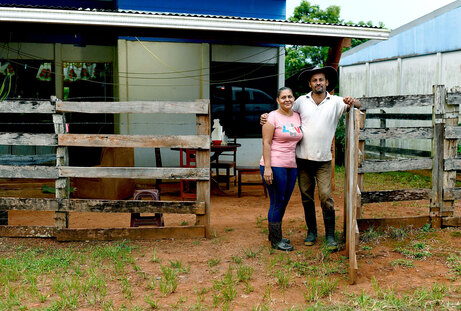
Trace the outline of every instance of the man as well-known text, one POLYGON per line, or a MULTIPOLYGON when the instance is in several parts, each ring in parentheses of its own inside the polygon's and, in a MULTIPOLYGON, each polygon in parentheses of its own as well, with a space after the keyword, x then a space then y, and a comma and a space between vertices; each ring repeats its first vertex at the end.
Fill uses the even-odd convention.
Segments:
MULTIPOLYGON (((336 86, 338 79, 337 71, 332 67, 315 68, 303 71, 298 78, 302 81, 307 82, 312 91, 306 95, 301 96, 296 100, 292 109, 300 114, 303 139, 297 144, 296 157, 298 172, 298 183, 301 194, 306 223, 308 228, 307 236, 304 241, 305 245, 311 246, 315 244, 317 236, 317 226, 315 210, 314 191, 317 183, 325 227, 326 242, 329 250, 333 251, 337 250, 337 243, 335 239, 335 214, 334 203, 331 192, 331 162, 332 158, 331 147, 337 125, 341 115, 353 105, 359 109, 361 105, 358 100, 348 96, 344 98, 329 94, 336 86)), ((261 118, 261 123, 266 123, 264 114, 261 118)))

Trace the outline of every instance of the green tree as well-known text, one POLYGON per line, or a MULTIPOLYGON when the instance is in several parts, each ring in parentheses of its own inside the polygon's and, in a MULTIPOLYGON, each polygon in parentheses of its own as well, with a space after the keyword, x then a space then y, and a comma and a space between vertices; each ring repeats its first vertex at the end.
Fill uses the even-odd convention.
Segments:
MULTIPOLYGON (((303 46, 295 45, 286 47, 285 64, 286 71, 284 77, 289 78, 304 68, 315 66, 323 66, 328 56, 329 47, 315 46, 303 46)), ((373 27, 372 21, 365 22, 361 21, 357 23, 351 21, 345 22, 340 16, 341 8, 335 5, 327 7, 325 10, 321 10, 319 6, 303 0, 299 6, 295 8, 293 15, 288 20, 298 22, 357 25, 373 27)), ((344 116, 340 121, 337 128, 336 133, 335 147, 336 151, 336 162, 339 166, 343 164, 345 144, 345 120, 344 116)), ((368 41, 365 39, 359 39, 351 38, 351 48, 368 41)), ((384 28, 384 25, 381 21, 378 26, 384 28)), ((301 95, 295 91, 297 96, 301 95)))
MULTIPOLYGON (((299 6, 294 9, 294 13, 289 19, 290 21, 297 22, 319 23, 338 24, 357 25, 374 27, 371 21, 365 22, 361 21, 357 23, 351 21, 345 22, 340 16, 341 7, 334 5, 330 6, 323 10, 320 9, 319 5, 313 4, 305 0, 303 0, 299 6)), ((303 46, 295 45, 286 47, 286 57, 285 55, 286 69, 285 76, 288 78, 295 74, 300 70, 307 67, 316 66, 323 66, 323 65, 327 58, 329 47, 315 46, 303 46)), ((356 46, 368 40, 365 39, 351 39, 351 45, 352 47, 356 46)), ((384 23, 380 23, 379 27, 384 27, 384 23)))

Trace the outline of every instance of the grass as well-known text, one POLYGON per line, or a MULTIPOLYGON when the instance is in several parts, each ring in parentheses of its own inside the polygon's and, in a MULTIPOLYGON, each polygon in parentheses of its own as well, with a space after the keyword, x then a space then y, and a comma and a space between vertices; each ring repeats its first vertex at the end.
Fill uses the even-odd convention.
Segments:
POLYGON ((451 275, 452 273, 452 277, 451 279, 455 280, 459 277, 461 276, 461 256, 459 256, 455 254, 450 254, 447 259, 447 264, 450 270, 451 275))
MULTIPOLYGON (((271 253, 267 248, 247 248, 240 254, 231 254, 226 257, 203 256, 204 266, 215 267, 228 261, 228 269, 203 272, 202 281, 196 284, 195 290, 184 291, 182 280, 196 282, 188 279, 191 272, 190 262, 176 257, 170 251, 162 251, 163 265, 159 258, 160 248, 149 246, 140 248, 128 242, 76 244, 61 245, 57 248, 24 246, 8 249, 0 244, 0 310, 75 310, 84 309, 107 310, 207 310, 211 309, 232 310, 242 309, 255 310, 377 310, 456 309, 454 300, 449 297, 459 297, 459 289, 451 288, 449 283, 458 279, 461 273, 460 256, 454 253, 439 254, 432 262, 442 262, 447 270, 446 276, 447 284, 439 283, 402 292, 373 280, 373 291, 356 294, 348 293, 347 281, 348 259, 340 254, 324 254, 321 247, 298 250, 290 253, 280 252, 271 253), (288 295, 302 289, 303 301, 293 302, 288 300, 288 295), (254 304, 246 305, 246 297, 253 297, 254 304), (120 298, 114 299, 114 291, 120 298), (330 300, 333 293, 336 299, 330 300)), ((383 232, 369 231, 361 246, 374 246, 367 248, 367 255, 373 256, 377 250, 385 246, 402 254, 403 258, 392 260, 389 265, 411 270, 417 260, 423 259, 419 253, 426 254, 424 259, 429 260, 441 242, 435 237, 442 231, 420 230, 404 230, 405 234, 397 234, 395 230, 383 232)))
MULTIPOLYGON (((300 246, 293 252, 279 252, 267 247, 267 237, 260 235, 261 240, 246 244, 232 253, 227 247, 231 237, 240 230, 234 225, 219 229, 220 238, 215 228, 211 232, 212 239, 193 240, 186 242, 192 254, 179 253, 169 245, 180 241, 165 240, 154 242, 110 242, 58 243, 48 241, 35 246, 41 240, 26 240, 0 239, 0 310, 257 310, 460 310, 461 288, 457 287, 461 273, 461 257, 455 248, 461 232, 453 229, 445 230, 434 229, 427 225, 419 229, 394 228, 384 231, 370 229, 360 234, 357 257, 360 266, 379 269, 373 272, 382 284, 375 279, 370 283, 369 275, 360 274, 358 286, 348 286, 348 260, 343 253, 326 252, 322 242, 311 248, 300 246), (425 270, 419 268, 429 263, 437 273, 437 279, 429 277, 424 286, 410 282, 414 275, 423 279, 425 270), (393 273, 406 273, 410 286, 392 283, 393 273)), ((298 230, 305 231, 303 219, 290 219, 288 232, 292 231, 294 243, 300 243, 298 230)), ((398 175, 375 174, 396 187, 401 187, 398 175)), ((258 233, 267 227, 267 218, 260 215, 252 225, 258 233)), ((424 186, 424 180, 407 178, 414 186, 424 186)), ((410 188, 407 184, 400 188, 410 188)))
POLYGON ((159 282, 159 288, 161 293, 165 296, 169 295, 175 291, 178 285, 178 280, 177 275, 174 269, 169 268, 165 266, 161 266, 161 269, 163 274, 159 282))
POLYGON ((208 260, 208 265, 211 269, 212 268, 218 265, 221 261, 221 259, 219 258, 213 259, 215 258, 212 258, 208 260))
POLYGON ((413 261, 411 260, 400 259, 396 259, 391 262, 391 266, 400 266, 405 268, 414 267, 413 261))
POLYGON ((382 173, 370 173, 364 174, 364 187, 367 191, 382 190, 407 189, 427 188, 431 188, 431 176, 424 176, 407 172, 384 172, 382 173))

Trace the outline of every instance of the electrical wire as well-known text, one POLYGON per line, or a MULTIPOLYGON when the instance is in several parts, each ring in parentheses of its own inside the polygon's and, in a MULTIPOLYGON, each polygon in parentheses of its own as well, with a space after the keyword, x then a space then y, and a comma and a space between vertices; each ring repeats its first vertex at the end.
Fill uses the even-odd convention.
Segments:
MULTIPOLYGON (((240 79, 249 73, 246 73, 238 77, 232 78, 238 80, 217 81, 198 79, 202 81, 208 82, 212 85, 227 83, 251 81, 259 78, 240 79)), ((154 87, 177 86, 194 86, 194 84, 177 84, 173 85, 169 84, 163 85, 156 85, 134 84, 129 84, 129 86, 145 86, 154 87)), ((174 67, 170 66, 163 61, 154 54, 150 50, 145 48, 150 52, 154 58, 158 59, 168 67, 172 68, 173 72, 163 73, 161 74, 166 74, 181 73, 181 71, 176 70, 174 67)), ((284 51, 281 53, 266 59, 259 63, 261 68, 267 64, 271 60, 278 57, 284 53, 284 51)), ((161 80, 178 79, 178 77, 158 78, 153 77, 145 78, 139 78, 131 77, 131 79, 161 80)), ((85 80, 86 82, 100 84, 104 84, 117 86, 121 85, 119 83, 109 82, 105 82, 90 80, 85 80)), ((208 76, 208 74, 204 74, 195 76, 181 75, 187 78, 195 79, 203 76, 208 76)), ((245 58, 252 57, 265 52, 268 50, 264 50, 245 58)), ((13 63, 19 65, 23 65, 25 64, 14 60, 9 60, 13 63)), ((62 77, 63 74, 53 71, 52 74, 62 77)), ((213 74, 221 74, 227 71, 219 72, 219 71, 213 74)), ((261 79, 273 76, 272 74, 271 76, 266 76, 260 77, 261 79)), ((38 70, 39 68, 32 66, 29 67, 38 70)), ((32 56, 32 54, 24 53, 25 55, 32 56)), ((120 75, 120 78, 128 78, 129 76, 124 77, 120 75)), ((257 68, 250 73, 257 71, 259 69, 257 68)), ((140 41, 144 48, 146 46, 140 41)), ((43 60, 37 57, 36 57, 37 60, 43 60)), ((14 50, 13 48, 7 47, 9 49, 14 50)), ((137 73, 128 73, 131 74, 139 74, 137 73)), ((283 73, 277 74, 282 75, 283 73)))

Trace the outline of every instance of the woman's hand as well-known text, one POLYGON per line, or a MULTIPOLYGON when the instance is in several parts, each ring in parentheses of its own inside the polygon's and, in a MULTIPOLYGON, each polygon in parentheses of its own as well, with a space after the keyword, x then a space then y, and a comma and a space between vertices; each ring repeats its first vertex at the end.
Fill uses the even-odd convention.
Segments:
POLYGON ((264 174, 264 179, 266 183, 266 184, 271 185, 273 180, 273 175, 271 167, 265 167, 264 174))

